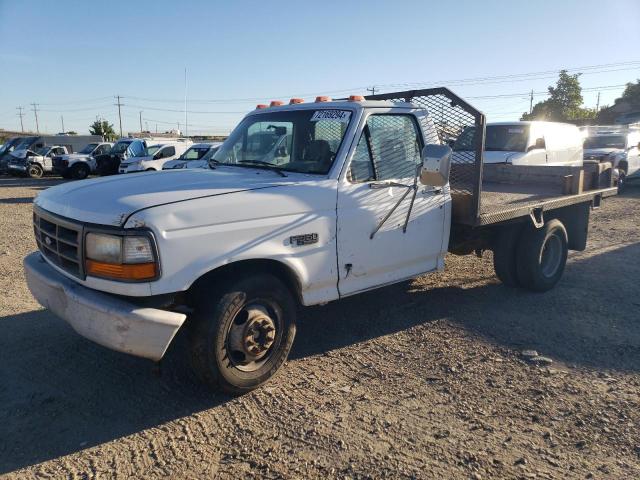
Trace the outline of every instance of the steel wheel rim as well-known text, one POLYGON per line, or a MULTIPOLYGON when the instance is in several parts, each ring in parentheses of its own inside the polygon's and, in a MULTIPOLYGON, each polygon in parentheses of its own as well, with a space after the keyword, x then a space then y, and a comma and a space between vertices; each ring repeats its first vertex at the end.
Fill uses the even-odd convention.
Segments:
POLYGON ((277 349, 281 339, 281 323, 282 313, 280 308, 274 303, 265 299, 248 301, 237 311, 227 330, 225 341, 226 356, 230 365, 243 372, 253 372, 259 369, 270 360, 277 349))
POLYGON ((556 235, 552 235, 547 238, 542 250, 540 260, 541 270, 543 275, 548 278, 552 277, 557 271, 560 265, 562 256, 562 243, 560 238, 556 235))

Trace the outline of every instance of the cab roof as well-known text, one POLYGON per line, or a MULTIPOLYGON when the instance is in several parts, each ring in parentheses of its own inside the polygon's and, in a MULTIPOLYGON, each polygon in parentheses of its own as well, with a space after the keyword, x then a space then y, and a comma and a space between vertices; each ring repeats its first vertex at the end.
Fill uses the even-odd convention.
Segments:
POLYGON ((403 102, 393 102, 385 100, 367 100, 361 101, 335 100, 333 101, 307 102, 292 104, 288 104, 280 106, 270 106, 266 108, 256 109, 248 113, 251 114, 284 111, 307 110, 333 109, 352 110, 357 111, 366 108, 401 108, 414 109, 421 108, 411 103, 403 102))

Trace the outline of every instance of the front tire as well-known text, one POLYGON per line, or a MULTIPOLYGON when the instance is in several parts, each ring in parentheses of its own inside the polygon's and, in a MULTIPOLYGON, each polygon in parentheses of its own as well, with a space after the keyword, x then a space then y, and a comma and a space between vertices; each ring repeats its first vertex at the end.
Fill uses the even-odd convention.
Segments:
POLYGON ((193 368, 202 380, 210 386, 218 387, 229 393, 240 394, 253 390, 268 381, 279 369, 286 360, 295 336, 296 305, 290 290, 276 277, 269 274, 258 274, 239 279, 215 293, 205 288, 201 289, 189 330, 190 353, 193 368))
POLYGON ((533 291, 540 292, 548 291, 558 283, 564 271, 568 253, 568 237, 564 225, 556 218, 546 223, 543 227, 538 229, 531 227, 523 232, 517 253, 517 269, 518 279, 522 287, 533 291))
POLYGON ((71 172, 71 177, 76 180, 80 180, 85 179, 89 176, 90 170, 90 169, 87 165, 83 164, 77 164, 72 167, 71 172))
POLYGON ((40 165, 36 164, 32 164, 28 166, 27 171, 27 175, 31 178, 42 178, 44 171, 42 167, 40 165))

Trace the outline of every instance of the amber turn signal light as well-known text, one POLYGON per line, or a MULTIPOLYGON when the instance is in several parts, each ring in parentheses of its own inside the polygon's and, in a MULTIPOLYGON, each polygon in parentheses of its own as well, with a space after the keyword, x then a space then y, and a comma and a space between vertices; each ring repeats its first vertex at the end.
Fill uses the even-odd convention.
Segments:
POLYGON ((86 268, 86 273, 93 276, 111 279, 139 281, 144 280, 151 280, 157 276, 156 263, 125 264, 114 264, 95 261, 87 259, 85 264, 86 268))

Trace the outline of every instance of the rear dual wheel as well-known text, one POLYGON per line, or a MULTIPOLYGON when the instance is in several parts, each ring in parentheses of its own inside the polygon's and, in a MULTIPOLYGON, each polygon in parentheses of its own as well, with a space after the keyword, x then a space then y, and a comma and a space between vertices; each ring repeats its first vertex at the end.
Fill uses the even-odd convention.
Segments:
POLYGON ((501 232, 495 244, 494 257, 494 268, 497 276, 505 285, 524 288, 532 291, 541 292, 548 291, 556 285, 562 276, 566 263, 568 252, 568 237, 564 225, 557 218, 547 222, 540 228, 529 226, 523 228, 509 227, 501 232))

